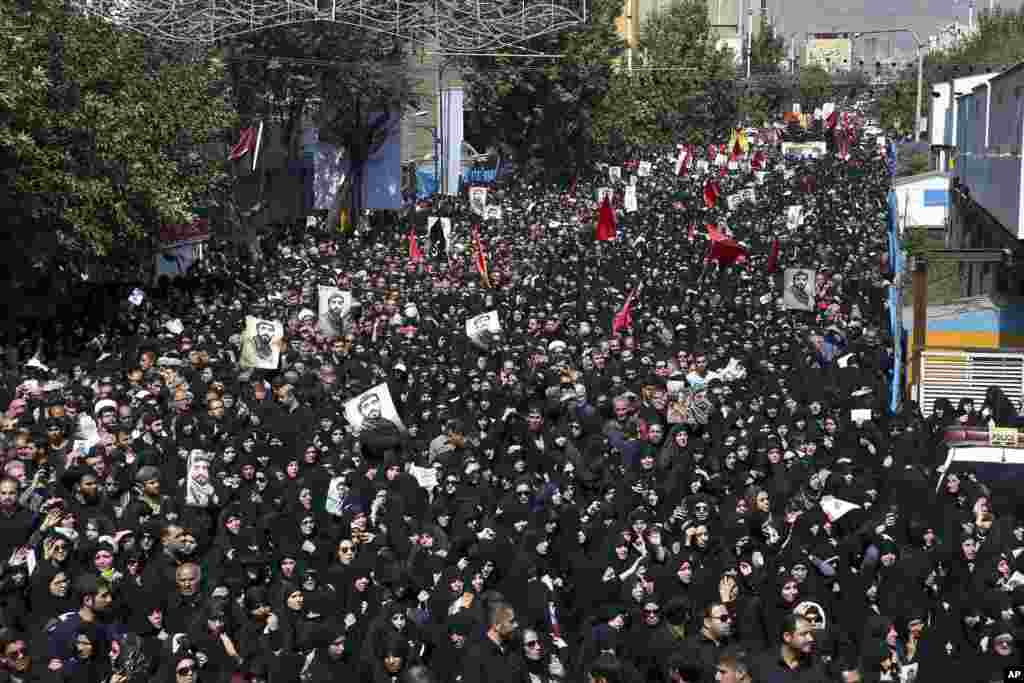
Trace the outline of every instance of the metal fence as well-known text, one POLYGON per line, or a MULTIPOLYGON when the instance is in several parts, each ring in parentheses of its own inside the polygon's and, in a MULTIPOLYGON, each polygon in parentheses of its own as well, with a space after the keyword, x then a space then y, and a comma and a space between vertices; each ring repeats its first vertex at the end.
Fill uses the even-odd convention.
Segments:
POLYGON ((955 405, 963 398, 971 398, 977 407, 984 401, 986 392, 990 386, 999 386, 1011 402, 1019 408, 1024 397, 1024 353, 1008 353, 977 351, 927 350, 922 352, 921 377, 919 393, 919 405, 926 416, 931 414, 935 399, 947 398, 955 405))

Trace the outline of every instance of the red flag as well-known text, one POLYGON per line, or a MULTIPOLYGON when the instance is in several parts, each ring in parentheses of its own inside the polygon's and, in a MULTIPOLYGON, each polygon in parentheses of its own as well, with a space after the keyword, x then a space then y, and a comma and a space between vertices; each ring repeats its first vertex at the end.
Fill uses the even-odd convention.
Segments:
POLYGON ((765 166, 766 160, 766 154, 762 150, 758 150, 753 156, 751 160, 751 165, 752 169, 759 170, 763 170, 765 166))
POLYGON ((612 326, 613 334, 617 334, 622 330, 632 328, 633 323, 631 309, 633 300, 639 289, 638 285, 627 297, 622 309, 615 315, 612 326))
POLYGON ((688 232, 688 241, 692 243, 695 239, 696 224, 690 224, 688 232))
POLYGON ((713 144, 709 144, 708 149, 708 159, 709 163, 714 163, 718 155, 719 151, 717 145, 713 144))
POLYGON ((725 236, 715 225, 707 224, 708 237, 711 241, 706 260, 717 262, 722 265, 730 265, 736 263, 743 263, 746 259, 747 251, 745 247, 734 240, 725 236))
POLYGON ((716 206, 719 193, 718 183, 713 180, 709 180, 705 183, 703 192, 705 204, 707 208, 713 208, 716 206))
POLYGON ((485 287, 490 288, 490 284, 488 264, 488 259, 482 242, 479 235, 478 227, 474 226, 472 232, 473 239, 476 252, 477 267, 483 283, 485 287))
POLYGON ((237 161, 256 148, 257 135, 258 131, 257 127, 251 127, 242 129, 238 143, 234 145, 230 151, 228 159, 232 161, 237 161))
POLYGON ((596 236, 597 241, 605 241, 614 240, 617 234, 615 213, 610 204, 606 196, 600 205, 596 236))
POLYGON ((850 154, 850 133, 846 130, 841 129, 836 131, 835 135, 836 141, 836 147, 838 156, 843 159, 848 161, 850 154))
POLYGON ((422 252, 418 246, 415 228, 411 228, 408 236, 409 244, 409 260, 414 263, 419 263, 423 261, 424 257, 422 252))
POLYGON ((772 274, 776 270, 778 263, 780 252, 780 243, 777 237, 773 239, 770 252, 767 263, 767 272, 772 274))
POLYGON ((837 125, 839 115, 837 110, 833 110, 826 119, 826 124, 829 129, 835 129, 837 125))

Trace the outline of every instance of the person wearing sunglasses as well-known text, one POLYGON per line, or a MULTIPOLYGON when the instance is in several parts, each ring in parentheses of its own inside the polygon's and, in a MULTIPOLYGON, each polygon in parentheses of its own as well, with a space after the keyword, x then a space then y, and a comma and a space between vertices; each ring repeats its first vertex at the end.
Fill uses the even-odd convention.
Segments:
POLYGON ((733 616, 727 605, 718 599, 707 604, 703 612, 700 631, 687 639, 686 648, 691 654, 691 660, 701 668, 701 681, 711 681, 715 679, 719 657, 723 649, 732 644, 734 631, 733 616))
POLYGON ((174 665, 173 671, 174 671, 172 683, 198 683, 199 675, 199 668, 196 659, 191 656, 191 654, 187 654, 177 659, 174 665))
POLYGON ((565 678, 566 670, 557 652, 548 650, 542 633, 530 627, 522 631, 523 654, 525 665, 525 669, 531 683, 557 683, 565 678))

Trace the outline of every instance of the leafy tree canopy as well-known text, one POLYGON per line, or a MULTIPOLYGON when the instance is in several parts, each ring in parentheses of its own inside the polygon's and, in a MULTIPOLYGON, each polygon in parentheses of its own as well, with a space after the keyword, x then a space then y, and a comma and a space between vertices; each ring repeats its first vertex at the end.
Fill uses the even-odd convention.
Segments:
POLYGON ((612 76, 608 93, 598 104, 596 135, 601 142, 612 143, 628 134, 630 142, 642 144, 669 144, 683 142, 704 143, 736 123, 735 95, 732 84, 734 73, 732 52, 718 49, 709 21, 706 3, 699 0, 683 0, 662 11, 652 12, 643 23, 640 47, 642 61, 638 69, 619 68, 612 76))
POLYGON ((622 9, 620 0, 595 0, 589 4, 590 21, 583 27, 537 38, 528 44, 529 48, 543 54, 564 56, 557 59, 478 57, 464 60, 466 89, 472 108, 469 124, 483 143, 501 146, 504 157, 514 161, 522 177, 566 180, 594 158, 594 118, 597 105, 609 91, 613 58, 622 52, 625 46, 615 31, 615 21, 622 9))
POLYGON ((150 237, 160 224, 191 221, 193 208, 208 202, 212 192, 227 183, 223 162, 202 155, 202 146, 220 140, 224 130, 234 128, 236 119, 225 90, 223 67, 203 54, 165 49, 107 22, 70 12, 57 0, 36 0, 30 3, 0 3, 0 22, 5 38, 0 43, 0 155, 5 176, 0 195, 7 223, 0 237, 7 263, 6 273, 13 281, 25 276, 26 267, 42 270, 47 262, 79 252, 102 256, 150 237))
MULTIPOLYGON (((361 166, 394 128, 403 109, 413 98, 412 82, 409 77, 409 55, 405 44, 387 35, 346 25, 326 22, 311 22, 270 29, 234 39, 225 49, 236 105, 243 118, 281 121, 284 125, 286 146, 294 159, 298 152, 297 139, 306 120, 318 126, 320 140, 338 146, 352 163, 361 181, 361 166), (389 118, 371 116, 388 112, 394 114, 389 118)), ((361 194, 354 193, 342 201, 350 202, 361 194)), ((348 186, 354 190, 358 182, 348 186)))

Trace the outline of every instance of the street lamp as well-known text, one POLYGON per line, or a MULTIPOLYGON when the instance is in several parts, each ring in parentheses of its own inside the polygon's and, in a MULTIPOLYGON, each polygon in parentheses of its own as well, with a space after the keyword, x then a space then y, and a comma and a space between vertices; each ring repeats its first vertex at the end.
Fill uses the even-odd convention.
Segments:
POLYGON ((923 86, 923 74, 924 44, 914 29, 904 28, 898 29, 874 30, 853 33, 854 40, 865 35, 871 35, 901 33, 909 33, 914 39, 917 51, 917 91, 916 104, 915 129, 915 142, 919 142, 921 135, 921 125, 923 86))

